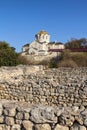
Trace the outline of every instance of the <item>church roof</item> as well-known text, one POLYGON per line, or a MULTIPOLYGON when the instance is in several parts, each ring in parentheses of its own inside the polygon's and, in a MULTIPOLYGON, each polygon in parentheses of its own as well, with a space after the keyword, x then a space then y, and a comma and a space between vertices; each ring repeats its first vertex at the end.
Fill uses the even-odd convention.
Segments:
POLYGON ((50 42, 47 44, 52 45, 52 44, 59 45, 63 45, 63 43, 59 42, 50 42))
POLYGON ((41 31, 36 34, 40 34, 38 35, 45 34, 43 35, 48 34, 45 30, 41 30, 41 31))
POLYGON ((26 44, 22 47, 27 47, 31 44, 27 43, 29 44, 26 44))

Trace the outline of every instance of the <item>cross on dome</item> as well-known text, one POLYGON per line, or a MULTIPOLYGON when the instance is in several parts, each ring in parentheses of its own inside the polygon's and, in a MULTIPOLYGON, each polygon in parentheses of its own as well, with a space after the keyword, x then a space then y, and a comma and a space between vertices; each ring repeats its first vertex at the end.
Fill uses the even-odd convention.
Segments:
POLYGON ((42 30, 36 34, 40 35, 45 34, 43 35, 48 34, 45 30, 44 30, 42 30))

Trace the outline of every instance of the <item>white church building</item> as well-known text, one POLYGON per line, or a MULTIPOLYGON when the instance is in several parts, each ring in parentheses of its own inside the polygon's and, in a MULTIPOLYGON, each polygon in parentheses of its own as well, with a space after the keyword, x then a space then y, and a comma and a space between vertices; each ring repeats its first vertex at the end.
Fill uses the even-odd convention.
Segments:
POLYGON ((43 30, 39 32, 35 35, 35 39, 32 43, 24 45, 22 48, 22 55, 32 55, 36 56, 43 55, 41 56, 45 55, 43 56, 48 55, 58 52, 58 49, 64 49, 65 48, 64 44, 60 43, 52 42, 50 42, 50 35, 45 31, 43 30))

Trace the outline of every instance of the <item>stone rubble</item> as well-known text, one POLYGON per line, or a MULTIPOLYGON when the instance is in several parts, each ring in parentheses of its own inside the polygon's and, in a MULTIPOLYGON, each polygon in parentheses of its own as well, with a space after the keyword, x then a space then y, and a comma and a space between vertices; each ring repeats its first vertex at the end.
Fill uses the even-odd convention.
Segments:
POLYGON ((66 68, 48 69, 44 69, 44 67, 40 66, 35 68, 33 65, 33 67, 29 66, 18 66, 16 67, 1 67, 0 70, 0 130, 87 130, 87 69, 86 67, 80 68, 66 68))
POLYGON ((82 104, 83 108, 85 106, 87 106, 87 68, 83 67, 84 68, 66 68, 48 69, 44 70, 43 68, 37 69, 39 68, 34 69, 34 67, 26 66, 18 66, 16 67, 1 67, 0 70, 0 99, 14 100, 18 101, 22 101, 29 102, 33 104, 44 104, 52 106, 54 105, 67 106, 76 106, 80 107, 82 104))
POLYGON ((68 107, 64 107, 61 109, 60 110, 60 106, 53 106, 55 107, 44 105, 31 105, 28 103, 18 102, 12 101, 14 102, 7 101, 3 101, 0 103, 2 114, 0 116, 0 130, 87 130, 87 107, 84 108, 84 110, 79 108, 77 108, 74 106, 68 107), (71 112, 73 111, 77 112, 74 114, 71 112), (24 109, 27 108, 27 110, 24 109), (26 114, 26 119, 25 117, 26 114), (8 111, 9 109, 9 113, 8 111), (13 110, 13 114, 12 112, 13 110), (76 117, 77 115, 77 119, 76 117))

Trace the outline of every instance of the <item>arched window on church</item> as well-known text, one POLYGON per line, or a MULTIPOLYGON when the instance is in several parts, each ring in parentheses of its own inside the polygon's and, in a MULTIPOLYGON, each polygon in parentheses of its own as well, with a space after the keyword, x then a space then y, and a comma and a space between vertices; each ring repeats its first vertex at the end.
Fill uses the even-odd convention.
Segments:
POLYGON ((46 39, 48 39, 48 36, 46 36, 46 39))

